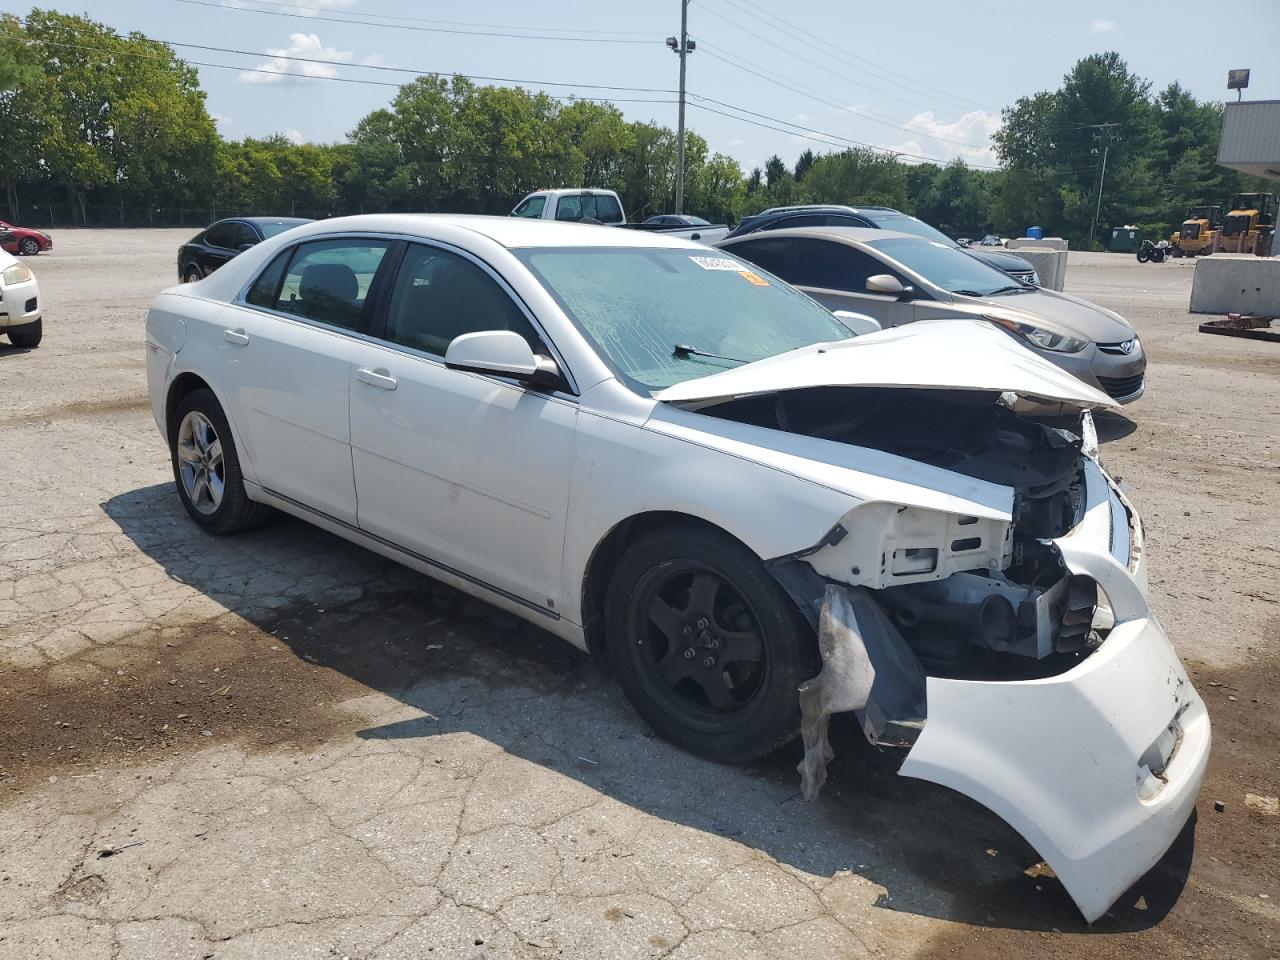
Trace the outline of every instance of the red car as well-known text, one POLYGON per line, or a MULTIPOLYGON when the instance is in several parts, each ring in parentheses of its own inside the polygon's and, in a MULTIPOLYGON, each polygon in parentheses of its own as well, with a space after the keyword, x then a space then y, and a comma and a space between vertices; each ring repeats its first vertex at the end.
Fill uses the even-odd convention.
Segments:
POLYGON ((0 219, 0 248, 10 253, 25 255, 34 255, 52 249, 53 243, 52 238, 47 234, 37 230, 12 225, 0 219))

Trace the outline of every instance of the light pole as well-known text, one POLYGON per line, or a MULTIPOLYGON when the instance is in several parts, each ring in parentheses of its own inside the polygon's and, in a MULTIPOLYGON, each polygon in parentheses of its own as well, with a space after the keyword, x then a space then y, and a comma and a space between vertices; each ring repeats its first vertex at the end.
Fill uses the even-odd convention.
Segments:
POLYGON ((681 0, 681 29, 679 38, 668 37, 666 43, 679 57, 678 127, 677 136, 677 164, 675 176, 675 186, 674 213, 679 214, 683 212, 684 177, 685 171, 685 145, 686 65, 687 55, 696 49, 696 42, 688 39, 687 22, 688 7, 690 0, 681 0))
MULTIPOLYGON (((1093 124, 1094 131, 1102 131, 1106 137, 1100 175, 1098 193, 1090 238, 1090 246, 1096 238, 1096 229, 1100 213, 1100 207, 1105 181, 1106 168, 1112 129, 1120 125, 1116 123, 1093 124)), ((1103 134, 1095 132, 1095 139, 1103 134)))

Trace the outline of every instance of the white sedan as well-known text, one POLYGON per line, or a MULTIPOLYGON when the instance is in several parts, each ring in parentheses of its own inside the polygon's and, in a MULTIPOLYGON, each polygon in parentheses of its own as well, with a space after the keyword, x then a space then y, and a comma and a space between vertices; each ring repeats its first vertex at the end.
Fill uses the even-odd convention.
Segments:
POLYGON ((904 750, 902 773, 959 789, 1004 817, 1039 850, 1090 921, 1161 857, 1191 814, 1211 741, 1206 711, 1148 604, 1141 522, 1098 461, 1089 411, 1113 401, 980 321, 929 321, 862 336, 796 290, 732 257, 684 240, 574 224, 462 216, 374 215, 311 223, 259 244, 205 280, 163 292, 147 315, 147 369, 155 418, 170 447, 178 494, 194 522, 215 534, 244 530, 278 508, 475 595, 608 659, 635 709, 666 738, 712 759, 741 762, 764 755, 805 730, 804 792, 815 795, 831 753, 824 734, 830 712, 854 711, 868 740, 904 750))
POLYGON ((38 282, 30 268, 5 251, 0 250, 0 334, 7 334, 11 343, 16 347, 30 349, 38 346, 42 338, 42 312, 38 282))

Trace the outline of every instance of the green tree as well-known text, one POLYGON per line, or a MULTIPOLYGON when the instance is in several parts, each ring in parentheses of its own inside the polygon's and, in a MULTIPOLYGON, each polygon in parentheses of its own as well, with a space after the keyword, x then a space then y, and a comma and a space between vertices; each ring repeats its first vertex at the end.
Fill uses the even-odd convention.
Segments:
POLYGON ((900 208, 905 207, 907 198, 905 166, 895 156, 865 148, 852 148, 818 157, 807 173, 804 184, 807 196, 818 202, 842 204, 879 204, 900 208))

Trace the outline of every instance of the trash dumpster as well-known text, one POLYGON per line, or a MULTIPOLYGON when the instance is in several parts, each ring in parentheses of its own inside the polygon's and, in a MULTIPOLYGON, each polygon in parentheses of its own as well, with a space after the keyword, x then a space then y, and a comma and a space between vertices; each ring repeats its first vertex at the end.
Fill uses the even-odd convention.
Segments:
POLYGON ((1118 252, 1135 253, 1141 242, 1140 232, 1136 226, 1127 225, 1120 227, 1113 227, 1109 248, 1110 252, 1118 252))

